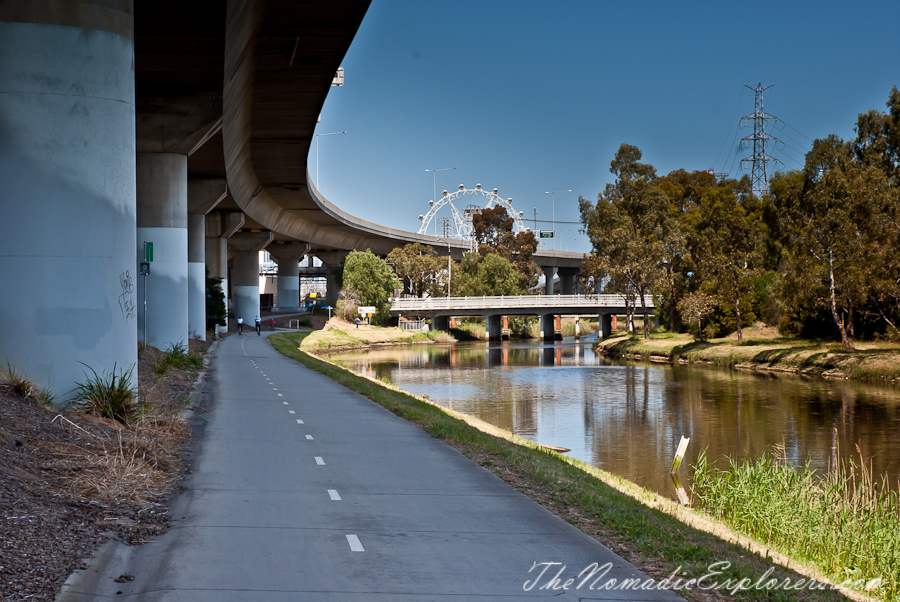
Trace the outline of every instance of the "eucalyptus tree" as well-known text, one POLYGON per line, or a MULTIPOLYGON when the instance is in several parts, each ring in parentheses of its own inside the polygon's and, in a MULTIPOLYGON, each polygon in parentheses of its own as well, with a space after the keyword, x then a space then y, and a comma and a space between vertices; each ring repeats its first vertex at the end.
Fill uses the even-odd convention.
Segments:
POLYGON ((649 319, 646 298, 662 273, 665 256, 663 220, 667 201, 666 194, 657 186, 655 169, 651 164, 639 162, 643 153, 635 146, 622 143, 610 165, 610 172, 617 177, 599 196, 595 205, 580 197, 579 205, 583 227, 592 244, 593 270, 605 271, 611 283, 617 283, 620 289, 633 293, 641 305, 644 317, 644 338, 649 338, 649 319))

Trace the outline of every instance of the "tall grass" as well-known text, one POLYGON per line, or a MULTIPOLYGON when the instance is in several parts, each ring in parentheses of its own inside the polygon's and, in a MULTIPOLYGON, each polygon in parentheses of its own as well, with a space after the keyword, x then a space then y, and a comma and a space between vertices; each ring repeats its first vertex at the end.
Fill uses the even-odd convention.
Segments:
POLYGON ((125 423, 134 415, 136 391, 132 383, 134 365, 127 372, 120 368, 117 374, 115 363, 111 373, 100 375, 92 368, 84 364, 91 372, 92 376, 85 373, 85 382, 76 383, 76 398, 93 413, 125 423))
POLYGON ((37 396, 38 392, 36 385, 7 360, 7 369, 5 375, 0 368, 0 384, 7 392, 26 400, 31 399, 37 396))
POLYGON ((873 587, 868 593, 890 601, 900 600, 900 494, 890 488, 886 478, 876 479, 860 453, 860 461, 842 460, 822 476, 807 464, 798 468, 785 461, 782 448, 774 448, 771 452, 753 461, 730 461, 728 469, 720 470, 710 466, 705 454, 701 454, 695 467, 693 494, 707 511, 730 526, 783 552, 813 564, 838 582, 848 581, 873 587))

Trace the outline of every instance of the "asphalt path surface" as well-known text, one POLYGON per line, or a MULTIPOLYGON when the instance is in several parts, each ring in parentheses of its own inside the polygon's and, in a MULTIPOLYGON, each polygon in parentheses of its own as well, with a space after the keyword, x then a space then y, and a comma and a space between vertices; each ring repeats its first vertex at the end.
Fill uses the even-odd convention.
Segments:
POLYGON ((646 576, 585 534, 537 504, 449 446, 365 398, 277 353, 264 338, 250 335, 228 337, 217 346, 215 398, 203 417, 208 421, 200 436, 198 456, 186 491, 173 506, 174 528, 151 543, 132 547, 111 543, 86 571, 74 574, 58 600, 223 601, 281 602, 294 601, 504 601, 524 599, 581 600, 680 600, 672 592, 607 589, 627 578, 643 580, 646 576), (593 566, 600 568, 591 579, 576 579, 562 590, 562 582, 593 566), (133 576, 133 580, 114 580, 123 575, 133 576))

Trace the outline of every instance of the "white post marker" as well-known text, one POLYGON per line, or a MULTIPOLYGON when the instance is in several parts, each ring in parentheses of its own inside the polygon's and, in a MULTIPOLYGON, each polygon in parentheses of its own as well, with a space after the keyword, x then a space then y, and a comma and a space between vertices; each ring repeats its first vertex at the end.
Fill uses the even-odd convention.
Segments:
POLYGON ((337 490, 336 490, 331 489, 327 490, 330 497, 330 500, 335 501, 341 501, 342 499, 337 490))
POLYGON ((674 474, 680 466, 686 452, 687 447, 689 443, 690 439, 686 437, 682 436, 677 449, 674 460, 672 465, 671 474, 674 474))
POLYGON ((350 546, 351 552, 363 552, 365 551, 357 535, 353 534, 347 534, 346 537, 350 546))

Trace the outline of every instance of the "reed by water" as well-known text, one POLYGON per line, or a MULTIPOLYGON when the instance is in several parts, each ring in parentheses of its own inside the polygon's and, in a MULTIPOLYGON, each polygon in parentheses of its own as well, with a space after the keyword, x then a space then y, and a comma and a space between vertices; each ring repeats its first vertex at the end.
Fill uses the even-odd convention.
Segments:
POLYGON ((723 470, 710 466, 705 454, 701 454, 695 467, 693 495, 707 511, 733 528, 761 541, 783 553, 813 564, 836 582, 850 582, 870 595, 893 602, 900 598, 900 493, 890 487, 886 477, 876 478, 857 446, 858 462, 854 459, 836 461, 824 475, 814 470, 807 464, 799 468, 785 461, 783 448, 777 447, 756 460, 740 461, 730 460, 728 468, 723 470))

